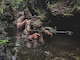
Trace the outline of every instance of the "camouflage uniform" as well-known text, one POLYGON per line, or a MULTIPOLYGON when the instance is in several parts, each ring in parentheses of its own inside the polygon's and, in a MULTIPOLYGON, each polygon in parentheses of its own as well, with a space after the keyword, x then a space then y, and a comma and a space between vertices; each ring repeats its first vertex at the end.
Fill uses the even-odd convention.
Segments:
MULTIPOLYGON (((43 42, 43 37, 42 32, 44 32, 48 34, 49 34, 49 31, 45 30, 45 29, 42 25, 42 23, 40 19, 36 17, 33 17, 29 20, 25 19, 23 22, 21 18, 22 17, 21 15, 20 20, 18 17, 18 24, 17 22, 18 26, 19 26, 23 27, 21 26, 25 25, 25 28, 23 32, 26 36, 26 40, 28 41, 32 41, 34 45, 32 45, 36 47, 38 44, 39 43, 43 43, 44 41, 43 42)), ((29 43, 29 45, 30 45, 30 44, 29 43)))
POLYGON ((33 32, 33 33, 37 33, 40 34, 38 42, 43 42, 43 36, 42 36, 42 31, 45 31, 43 29, 42 23, 40 19, 36 18, 36 20, 31 20, 31 28, 32 30, 36 30, 36 31, 33 32), (37 30, 39 30, 37 31, 37 30))
POLYGON ((26 35, 30 41, 31 39, 36 47, 36 43, 38 46, 39 41, 41 44, 43 41, 42 31, 41 33, 40 31, 44 30, 42 26, 42 24, 41 20, 37 18, 35 19, 31 18, 33 19, 28 20, 26 23, 24 31, 24 35, 25 33, 26 35), (36 31, 33 31, 34 30, 36 31), (38 32, 38 30, 39 30, 39 31, 38 32))

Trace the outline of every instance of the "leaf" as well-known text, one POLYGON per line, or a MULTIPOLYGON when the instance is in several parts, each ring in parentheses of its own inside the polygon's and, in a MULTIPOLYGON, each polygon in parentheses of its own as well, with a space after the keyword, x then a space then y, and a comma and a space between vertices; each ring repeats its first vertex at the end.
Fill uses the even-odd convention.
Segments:
POLYGON ((10 41, 6 40, 0 40, 0 44, 5 44, 10 41))
POLYGON ((1 7, 0 9, 0 13, 3 13, 3 9, 1 7))

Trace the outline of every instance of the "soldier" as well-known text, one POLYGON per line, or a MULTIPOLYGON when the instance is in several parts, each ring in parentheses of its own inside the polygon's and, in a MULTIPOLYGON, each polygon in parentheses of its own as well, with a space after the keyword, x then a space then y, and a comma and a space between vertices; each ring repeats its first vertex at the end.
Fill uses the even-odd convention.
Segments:
POLYGON ((21 46, 21 42, 23 42, 21 41, 22 40, 22 32, 23 32, 23 29, 22 29, 23 28, 22 22, 24 24, 23 22, 25 17, 25 15, 24 15, 24 11, 19 12, 16 17, 16 20, 14 21, 14 25, 16 25, 17 28, 16 30, 17 30, 16 36, 17 35, 17 41, 16 42, 17 44, 16 45, 20 45, 21 46), (20 27, 22 27, 20 28, 20 27), (21 25, 22 25, 22 26, 21 25))
MULTIPOLYGON (((28 40, 32 41, 34 45, 33 44, 34 48, 37 47, 38 43, 42 43, 43 42, 43 38, 42 33, 43 32, 47 33, 48 35, 52 35, 52 33, 51 33, 42 26, 42 22, 41 21, 38 17, 34 16, 33 17, 32 16, 30 20, 26 19, 20 23, 17 24, 17 28, 21 28, 25 23, 25 28, 23 32, 25 35, 26 33, 26 35, 28 39, 28 40), (39 31, 43 31, 41 32, 39 31)), ((27 45, 30 47, 30 44, 27 45)))
POLYGON ((36 44, 40 43, 44 43, 43 34, 42 35, 43 32, 49 35, 52 35, 52 33, 45 29, 43 26, 42 22, 39 17, 34 16, 33 18, 32 16, 31 23, 31 28, 32 30, 36 30, 37 31, 32 31, 35 33, 31 35, 30 34, 29 39, 35 38, 33 39, 39 40, 37 42, 35 41, 34 40, 35 44, 34 42, 34 47, 38 46, 36 44))
MULTIPOLYGON (((27 8, 25 9, 24 10, 24 11, 19 12, 17 16, 18 18, 17 20, 16 18, 15 24, 17 21, 17 33, 18 31, 17 35, 20 41, 21 39, 22 41, 22 37, 20 36, 23 36, 22 33, 25 27, 24 28, 25 22, 27 25, 29 23, 27 19, 31 16, 31 14, 28 8, 27 8), (27 20, 27 23, 26 22, 27 20)), ((27 36, 27 33, 26 34, 27 36)))

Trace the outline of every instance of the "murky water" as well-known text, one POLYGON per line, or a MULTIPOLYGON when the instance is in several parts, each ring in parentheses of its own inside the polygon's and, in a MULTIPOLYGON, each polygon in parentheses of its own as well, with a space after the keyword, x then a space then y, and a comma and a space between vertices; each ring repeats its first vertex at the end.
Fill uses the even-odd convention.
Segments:
POLYGON ((28 48, 21 45, 19 45, 19 41, 20 42, 19 40, 18 42, 16 38, 11 38, 10 43, 13 43, 11 45, 7 47, 6 51, 8 51, 6 53, 8 60, 80 60, 80 48, 76 46, 78 45, 75 41, 75 39, 71 36, 70 36, 63 34, 57 34, 59 35, 55 35, 52 37, 45 39, 46 42, 45 45, 42 46, 36 49, 32 48, 28 48))

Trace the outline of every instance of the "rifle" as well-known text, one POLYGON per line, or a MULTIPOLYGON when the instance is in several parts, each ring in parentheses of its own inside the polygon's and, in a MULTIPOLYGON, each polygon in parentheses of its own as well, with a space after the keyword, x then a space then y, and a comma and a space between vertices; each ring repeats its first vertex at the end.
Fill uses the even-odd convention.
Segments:
POLYGON ((45 27, 45 29, 47 29, 51 32, 55 34, 66 34, 70 36, 72 36, 73 32, 71 31, 57 31, 56 25, 54 29, 51 27, 45 27))
MULTIPOLYGON (((71 31, 57 31, 57 30, 56 26, 54 29, 51 27, 43 27, 48 30, 52 33, 57 34, 66 34, 70 36, 72 36, 73 32, 71 31)), ((42 30, 37 30, 31 29, 30 31, 41 33, 45 31, 42 30)))

